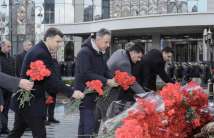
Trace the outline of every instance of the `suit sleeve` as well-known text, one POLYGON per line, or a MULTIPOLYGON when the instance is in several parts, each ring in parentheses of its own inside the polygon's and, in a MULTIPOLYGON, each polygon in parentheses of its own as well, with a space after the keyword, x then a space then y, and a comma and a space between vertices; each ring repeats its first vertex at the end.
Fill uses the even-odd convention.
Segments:
POLYGON ((17 88, 18 90, 18 84, 19 86, 20 79, 6 74, 1 72, 0 73, 0 87, 9 90, 7 91, 16 92, 17 88), (8 83, 8 82, 12 82, 13 83, 8 83))
MULTIPOLYGON (((123 63, 119 64, 118 68, 122 71, 127 72, 130 74, 131 74, 131 68, 130 64, 126 62, 121 62, 123 63)), ((136 93, 134 94, 144 93, 145 91, 144 90, 138 82, 135 82, 130 88, 136 93)))
POLYGON ((173 83, 175 82, 171 79, 169 77, 166 72, 164 68, 164 63, 163 62, 159 62, 158 65, 159 69, 158 67, 157 70, 158 74, 162 80, 166 83, 170 83, 169 82, 173 83))

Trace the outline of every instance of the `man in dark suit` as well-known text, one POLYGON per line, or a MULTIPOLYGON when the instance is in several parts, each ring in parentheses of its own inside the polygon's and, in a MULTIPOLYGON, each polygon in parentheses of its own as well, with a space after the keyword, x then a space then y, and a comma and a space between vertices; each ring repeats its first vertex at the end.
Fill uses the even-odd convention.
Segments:
POLYGON ((24 57, 27 52, 32 46, 32 42, 28 40, 25 40, 23 43, 23 52, 22 52, 16 56, 16 61, 15 62, 16 68, 15 66, 16 70, 16 76, 20 77, 21 69, 24 58, 24 57))
MULTIPOLYGON (((10 75, 15 76, 15 62, 13 58, 10 54, 12 46, 10 41, 8 40, 3 40, 1 43, 0 58, 1 62, 0 62, 2 70, 1 68, 1 70, 2 72, 7 74, 10 75)), ((7 134, 9 133, 8 124, 8 114, 12 93, 6 90, 7 89, 2 89, 4 101, 4 109, 2 115, 2 128, 1 133, 7 134)))
POLYGON ((140 78, 141 82, 145 88, 156 91, 156 78, 158 74, 162 80, 166 83, 170 83, 168 82, 174 83, 174 82, 167 74, 165 70, 165 63, 170 61, 172 60, 173 52, 172 48, 168 47, 165 47, 162 51, 156 50, 158 49, 153 49, 146 54, 142 60, 141 65, 142 65, 141 74, 140 78))
MULTIPOLYGON (((95 80, 101 80, 104 85, 108 85, 113 87, 117 85, 113 79, 109 79, 112 78, 112 77, 107 67, 105 54, 106 50, 110 45, 111 39, 111 33, 109 30, 105 29, 101 29, 96 33, 96 37, 92 38, 90 37, 84 42, 83 46, 77 56, 76 62, 75 75, 75 80, 74 89, 77 90, 84 91, 85 87, 85 83, 88 81, 95 80)), ((93 93, 85 96, 80 106, 80 115, 79 128, 78 133, 79 137, 87 138, 91 138, 95 131, 95 116, 94 112, 96 104, 96 100, 97 94, 93 93)))
MULTIPOLYGON (((48 104, 46 105, 47 115, 47 120, 46 125, 50 123, 60 123, 60 121, 55 119, 54 115, 54 111, 56 102, 56 93, 52 92, 48 92, 48 95, 52 97, 53 99, 53 103, 48 104)), ((56 74, 61 81, 60 67, 59 64, 57 60, 57 53, 54 51, 52 51, 50 52, 53 59, 53 62, 55 67, 54 69, 56 70, 53 70, 57 73, 56 74)))
POLYGON ((60 46, 63 40, 63 36, 62 32, 55 28, 49 28, 46 32, 44 36, 44 41, 41 41, 36 45, 28 51, 24 59, 22 67, 21 76, 24 78, 28 78, 26 75, 26 71, 30 68, 30 63, 35 61, 38 60, 42 60, 47 67, 47 68, 51 70, 51 75, 43 80, 41 81, 37 81, 33 82, 35 83, 34 91, 31 91, 34 96, 30 101, 30 105, 26 104, 24 108, 19 108, 19 100, 17 99, 19 95, 15 95, 13 102, 14 102, 13 107, 13 108, 15 112, 15 118, 14 127, 13 129, 8 136, 8 138, 20 138, 23 134, 24 131, 27 126, 32 130, 32 134, 34 138, 46 138, 45 119, 46 115, 45 104, 45 92, 48 91, 54 92, 58 92, 60 91, 65 93, 68 97, 72 97, 78 99, 80 99, 84 97, 83 93, 79 91, 72 91, 71 87, 66 86, 57 76, 54 70, 55 67, 53 63, 51 55, 49 51, 50 50, 54 50, 56 51, 60 46))

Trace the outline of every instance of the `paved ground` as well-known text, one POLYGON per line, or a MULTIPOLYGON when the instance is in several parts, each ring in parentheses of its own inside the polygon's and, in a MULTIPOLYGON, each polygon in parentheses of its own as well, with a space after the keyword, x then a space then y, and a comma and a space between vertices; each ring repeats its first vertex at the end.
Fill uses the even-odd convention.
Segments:
MULTIPOLYGON (((68 105, 60 104, 56 106, 55 113, 55 118, 58 120, 60 120, 60 124, 52 124, 46 127, 47 133, 47 138, 76 138, 77 136, 78 124, 79 118, 79 114, 77 113, 72 113, 68 112, 68 105)), ((14 113, 11 111, 10 110, 9 117, 9 128, 12 129, 14 120, 14 113)), ((23 134, 25 135, 21 138, 32 138, 32 136, 31 131, 27 131, 23 134)), ((0 138, 5 138, 8 136, 6 135, 2 135, 0 138)))

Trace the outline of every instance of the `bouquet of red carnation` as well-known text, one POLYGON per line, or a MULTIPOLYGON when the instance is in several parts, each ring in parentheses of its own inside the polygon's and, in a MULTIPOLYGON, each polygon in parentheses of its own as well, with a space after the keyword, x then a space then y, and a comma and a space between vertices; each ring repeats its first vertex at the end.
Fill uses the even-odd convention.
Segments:
MULTIPOLYGON (((51 75, 51 71, 48 69, 47 68, 43 61, 41 60, 37 60, 35 61, 30 63, 30 68, 31 69, 27 70, 26 75, 29 76, 31 81, 39 81, 44 80, 44 78, 49 76, 51 75)), ((20 108, 24 108, 26 101, 30 106, 30 100, 34 97, 32 93, 28 91, 21 89, 16 92, 21 94, 19 95, 18 99, 20 102, 19 106, 20 108)))
MULTIPOLYGON (((90 93, 96 93, 99 95, 97 96, 102 96, 103 94, 103 88, 102 90, 103 85, 101 81, 99 80, 91 80, 93 81, 88 81, 84 84, 86 84, 86 89, 84 90, 84 94, 86 95, 90 93)), ((79 108, 80 103, 81 105, 81 101, 80 99, 76 100, 78 99, 74 100, 74 102, 72 102, 70 109, 71 112, 75 111, 78 106, 79 108)))
POLYGON ((136 82, 136 78, 134 76, 130 75, 126 72, 123 72, 118 70, 114 72, 116 73, 115 74, 114 78, 115 80, 119 85, 120 86, 125 90, 128 90, 130 86, 134 84, 136 82))
POLYGON ((52 96, 48 96, 45 103, 47 104, 45 105, 49 105, 55 102, 54 101, 54 100, 52 96))
POLYGON ((94 80, 90 81, 87 81, 86 84, 87 89, 83 92, 86 93, 84 94, 91 93, 92 91, 98 93, 99 96, 102 96, 103 94, 103 88, 102 90, 103 85, 101 81, 99 80, 94 80))

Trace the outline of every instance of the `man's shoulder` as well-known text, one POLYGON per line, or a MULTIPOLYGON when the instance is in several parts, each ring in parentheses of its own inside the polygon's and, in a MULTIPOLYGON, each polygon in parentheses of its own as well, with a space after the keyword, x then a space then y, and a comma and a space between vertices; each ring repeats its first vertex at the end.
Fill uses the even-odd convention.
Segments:
POLYGON ((86 55, 91 54, 92 54, 92 52, 89 47, 82 47, 79 52, 78 55, 88 54, 86 55))
POLYGON ((43 56, 47 56, 48 54, 43 48, 38 45, 36 45, 28 51, 26 55, 28 57, 32 57, 33 58, 37 57, 42 58, 43 56))
POLYGON ((117 50, 113 53, 118 53, 122 54, 126 53, 126 50, 122 49, 119 49, 117 50))

